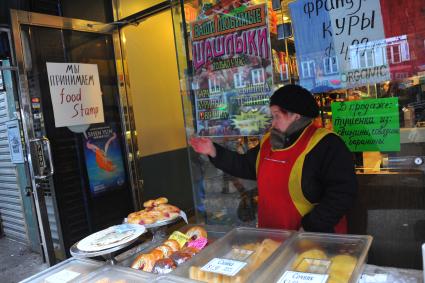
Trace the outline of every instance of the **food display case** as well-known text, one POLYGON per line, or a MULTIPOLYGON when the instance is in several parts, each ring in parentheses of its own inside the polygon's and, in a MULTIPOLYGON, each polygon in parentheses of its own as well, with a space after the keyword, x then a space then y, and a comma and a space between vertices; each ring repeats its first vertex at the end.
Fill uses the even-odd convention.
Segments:
POLYGON ((25 282, 38 283, 50 283, 61 282, 65 283, 72 282, 77 282, 83 277, 100 268, 104 265, 104 262, 97 261, 86 259, 77 259, 73 257, 56 265, 37 274, 22 281, 21 283, 25 282))
POLYGON ((368 251, 372 241, 372 236, 327 234, 315 233, 298 233, 284 249, 275 258, 272 263, 266 266, 261 272, 257 272, 250 282, 294 282, 295 279, 309 278, 310 282, 345 283, 357 282, 363 270, 368 251))
POLYGON ((186 278, 170 275, 166 275, 168 276, 161 276, 157 278, 154 282, 157 283, 198 283, 201 281, 193 280, 186 278))
MULTIPOLYGON (((326 234, 320 233, 302 233, 294 231, 265 229, 246 227, 233 228, 224 226, 202 225, 191 224, 171 229, 171 235, 176 232, 187 235, 194 228, 201 228, 207 232, 208 245, 178 265, 167 274, 147 272, 130 268, 139 255, 152 253, 154 249, 163 244, 162 241, 146 241, 142 244, 124 252, 116 257, 117 265, 111 265, 98 261, 83 259, 71 258, 36 275, 22 282, 67 282, 98 283, 151 282, 174 283, 209 282, 294 282, 284 280, 291 276, 318 278, 317 282, 336 283, 352 283, 357 282, 362 274, 367 254, 372 240, 371 236, 326 234)), ((165 257, 175 260, 173 256, 176 251, 165 257)), ((189 245, 184 243, 182 249, 189 245)))
POLYGON ((248 228, 239 227, 234 229, 223 237, 215 242, 204 250, 196 257, 180 266, 173 274, 174 275, 201 281, 214 282, 246 282, 253 273, 269 263, 273 256, 276 252, 282 250, 287 242, 294 234, 290 231, 248 228))
POLYGON ((155 276, 151 274, 147 273, 139 272, 126 268, 110 265, 108 265, 82 278, 79 282, 84 283, 123 283, 138 282, 142 283, 146 282, 147 283, 154 282, 155 276))
MULTIPOLYGON (((146 242, 129 250, 122 254, 117 257, 118 265, 124 267, 131 267, 134 262, 139 255, 149 253, 156 248, 166 241, 166 238, 161 241, 152 241, 146 242)), ((211 245, 217 240, 223 237, 227 232, 231 230, 231 227, 226 226, 208 225, 201 225, 189 224, 175 230, 183 234, 185 234, 191 229, 195 227, 202 227, 207 233, 207 238, 208 242, 207 246, 211 245)), ((195 258, 198 255, 194 255, 195 258)))

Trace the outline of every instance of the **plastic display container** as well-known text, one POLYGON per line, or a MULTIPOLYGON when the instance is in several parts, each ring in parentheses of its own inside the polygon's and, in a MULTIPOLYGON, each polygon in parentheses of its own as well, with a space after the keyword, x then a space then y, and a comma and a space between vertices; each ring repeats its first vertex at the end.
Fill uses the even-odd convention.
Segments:
POLYGON ((78 282, 83 283, 137 283, 135 282, 145 283, 143 282, 149 283, 154 282, 156 277, 152 274, 141 272, 134 270, 117 266, 108 265, 80 279, 78 282))
MULTIPOLYGON (((118 256, 117 258, 119 262, 117 265, 125 267, 130 267, 138 255, 142 253, 148 253, 157 246, 161 245, 162 241, 160 242, 155 242, 149 241, 138 246, 118 256)), ((207 231, 208 235, 208 244, 210 245, 218 239, 223 237, 231 228, 224 226, 201 225, 193 224, 182 226, 178 231, 185 233, 191 228, 195 226, 201 226, 207 231)))
POLYGON ((157 278, 154 282, 157 283, 198 283, 202 281, 193 280, 186 278, 170 275, 166 275, 168 276, 161 276, 157 278))
POLYGON ((338 283, 356 283, 363 270, 366 257, 372 241, 372 236, 327 234, 313 233, 298 233, 285 248, 274 259, 272 263, 262 270, 256 273, 251 282, 277 282, 281 283, 286 282, 315 282, 338 283))
POLYGON ((288 239, 294 234, 290 231, 248 228, 241 228, 234 229, 223 237, 212 244, 205 249, 198 255, 182 265, 174 271, 173 275, 206 282, 245 282, 250 277, 252 273, 269 263, 275 253, 283 248, 288 239))
POLYGON ((54 283, 59 282, 63 283, 74 282, 78 282, 84 276, 100 268, 105 263, 101 262, 87 259, 70 258, 39 273, 20 282, 22 283, 25 282, 37 283, 41 282, 46 283, 54 283))

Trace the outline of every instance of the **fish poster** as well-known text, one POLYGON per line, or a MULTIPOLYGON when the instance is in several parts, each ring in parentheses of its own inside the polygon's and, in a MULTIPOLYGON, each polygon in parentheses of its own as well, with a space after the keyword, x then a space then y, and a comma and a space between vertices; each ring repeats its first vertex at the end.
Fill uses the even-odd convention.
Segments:
POLYGON ((90 188, 92 195, 98 195, 105 192, 121 188, 126 185, 126 176, 123 159, 123 155, 120 142, 115 128, 105 124, 98 125, 90 127, 86 132, 84 140, 84 152, 90 188))

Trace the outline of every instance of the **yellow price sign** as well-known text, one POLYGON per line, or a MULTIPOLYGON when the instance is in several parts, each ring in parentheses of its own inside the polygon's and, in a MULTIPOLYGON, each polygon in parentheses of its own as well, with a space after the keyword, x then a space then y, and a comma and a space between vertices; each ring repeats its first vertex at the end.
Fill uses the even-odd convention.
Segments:
POLYGON ((236 114, 232 120, 234 127, 240 130, 242 134, 244 133, 257 132, 261 129, 266 127, 268 123, 269 119, 265 114, 257 112, 241 112, 240 116, 236 114))
POLYGON ((176 240, 179 244, 181 248, 188 242, 190 238, 184 234, 178 231, 174 231, 170 236, 169 239, 171 239, 176 240))

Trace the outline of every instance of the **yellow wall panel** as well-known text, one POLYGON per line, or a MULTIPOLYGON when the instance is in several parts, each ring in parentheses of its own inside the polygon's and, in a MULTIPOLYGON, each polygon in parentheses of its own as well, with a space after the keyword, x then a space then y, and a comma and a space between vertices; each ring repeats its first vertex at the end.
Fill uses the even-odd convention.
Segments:
POLYGON ((120 19, 146 9, 158 4, 162 2, 164 2, 164 0, 119 0, 119 13, 120 19))
POLYGON ((137 26, 129 26, 124 28, 122 32, 126 43, 127 61, 130 79, 130 86, 138 136, 138 143, 141 156, 146 156, 178 149, 186 147, 186 141, 180 92, 172 23, 171 12, 168 10, 155 15, 144 20, 137 26))

